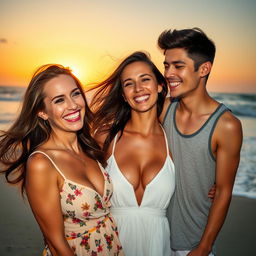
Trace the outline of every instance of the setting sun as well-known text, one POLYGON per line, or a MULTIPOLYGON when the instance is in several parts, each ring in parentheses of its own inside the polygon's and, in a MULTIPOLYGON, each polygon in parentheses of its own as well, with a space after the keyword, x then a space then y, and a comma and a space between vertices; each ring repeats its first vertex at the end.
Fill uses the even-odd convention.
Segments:
POLYGON ((85 65, 85 63, 79 62, 81 63, 77 62, 79 61, 75 62, 74 59, 67 59, 67 60, 63 58, 58 60, 58 64, 60 64, 64 66, 65 67, 69 68, 76 77, 80 80, 82 84, 84 84, 87 78, 86 70, 85 65))

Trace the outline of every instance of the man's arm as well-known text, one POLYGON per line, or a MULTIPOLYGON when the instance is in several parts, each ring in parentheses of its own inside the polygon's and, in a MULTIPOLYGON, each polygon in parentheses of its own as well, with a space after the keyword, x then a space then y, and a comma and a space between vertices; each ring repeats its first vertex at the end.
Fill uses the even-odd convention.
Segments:
POLYGON ((240 159, 240 153, 242 142, 242 129, 240 121, 229 112, 225 112, 220 119, 213 134, 212 145, 216 149, 214 153, 216 160, 216 193, 209 214, 207 224, 200 242, 199 246, 188 254, 190 256, 208 256, 212 249, 212 246, 223 224, 227 214, 232 195, 232 191, 236 174, 240 159))

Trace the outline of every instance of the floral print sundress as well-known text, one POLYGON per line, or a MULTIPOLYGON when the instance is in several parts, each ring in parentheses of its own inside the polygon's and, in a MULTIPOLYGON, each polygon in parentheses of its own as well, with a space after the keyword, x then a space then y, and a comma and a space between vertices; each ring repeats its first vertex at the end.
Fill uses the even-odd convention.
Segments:
MULTIPOLYGON (((118 234, 116 225, 110 213, 110 200, 113 190, 111 181, 108 175, 99 163, 99 165, 104 177, 104 192, 102 196, 91 188, 82 185, 67 179, 49 156, 41 151, 34 151, 33 153, 40 153, 45 155, 52 163, 60 174, 64 179, 64 183, 60 194, 61 204, 64 221, 64 225, 66 238, 71 248, 73 249, 75 256, 122 256, 124 255, 122 247, 118 238, 118 234)), ((51 253, 46 244, 43 254, 43 256, 51 256, 51 253)))

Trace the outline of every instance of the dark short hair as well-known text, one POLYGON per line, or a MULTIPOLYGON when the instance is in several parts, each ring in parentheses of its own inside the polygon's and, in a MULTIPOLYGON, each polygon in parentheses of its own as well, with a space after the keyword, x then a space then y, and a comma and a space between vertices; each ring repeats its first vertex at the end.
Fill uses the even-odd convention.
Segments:
POLYGON ((166 30, 159 35, 158 42, 158 46, 165 52, 170 49, 178 48, 182 48, 186 50, 188 55, 194 62, 195 71, 197 71, 200 65, 205 62, 209 61, 209 62, 213 63, 215 55, 216 48, 214 42, 210 39, 207 36, 201 29, 197 28, 192 29, 172 30, 166 30))

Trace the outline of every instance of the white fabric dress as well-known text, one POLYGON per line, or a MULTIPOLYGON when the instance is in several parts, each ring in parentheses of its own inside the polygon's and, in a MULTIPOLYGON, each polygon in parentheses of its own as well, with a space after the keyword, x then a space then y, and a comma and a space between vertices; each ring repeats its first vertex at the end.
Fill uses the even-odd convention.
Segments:
POLYGON ((168 221, 166 217, 166 209, 174 192, 175 186, 175 171, 173 162, 169 155, 168 146, 165 133, 164 133, 167 151, 166 161, 159 172, 151 182, 146 187, 140 207, 139 205, 138 205, 133 187, 121 172, 116 162, 114 154, 117 136, 115 136, 112 154, 108 160, 108 165, 106 169, 110 175, 113 185, 113 194, 111 198, 111 208, 110 210, 116 222, 118 229, 120 241, 126 256, 170 256, 171 252, 170 245, 170 233, 168 221))

